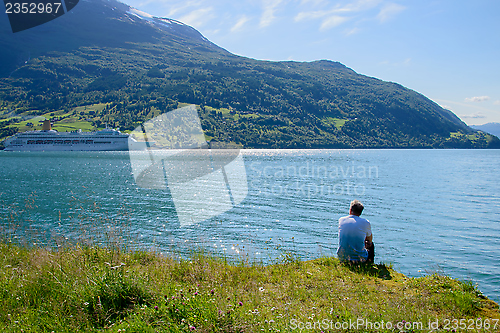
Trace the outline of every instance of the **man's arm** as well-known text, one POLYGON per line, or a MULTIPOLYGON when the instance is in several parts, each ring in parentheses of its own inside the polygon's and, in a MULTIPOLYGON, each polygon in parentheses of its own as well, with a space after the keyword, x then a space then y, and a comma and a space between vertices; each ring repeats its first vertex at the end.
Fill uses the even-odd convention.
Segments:
POLYGON ((370 234, 370 236, 366 236, 365 239, 365 247, 367 248, 371 246, 373 237, 373 234, 370 234))

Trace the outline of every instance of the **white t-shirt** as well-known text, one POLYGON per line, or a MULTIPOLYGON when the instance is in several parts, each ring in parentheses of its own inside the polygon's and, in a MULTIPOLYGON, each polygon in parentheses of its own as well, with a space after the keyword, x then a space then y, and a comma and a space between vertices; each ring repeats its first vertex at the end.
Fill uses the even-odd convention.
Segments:
POLYGON ((349 215, 339 219, 339 247, 337 253, 339 259, 343 261, 366 261, 368 254, 364 244, 365 238, 372 234, 370 222, 366 219, 353 215, 349 215))

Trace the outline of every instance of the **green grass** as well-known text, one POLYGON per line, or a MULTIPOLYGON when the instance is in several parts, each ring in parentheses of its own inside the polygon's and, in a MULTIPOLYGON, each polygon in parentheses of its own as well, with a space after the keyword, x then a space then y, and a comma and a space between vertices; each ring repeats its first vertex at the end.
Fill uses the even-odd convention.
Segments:
POLYGON ((246 118, 249 119, 253 119, 264 118, 265 116, 253 113, 248 113, 250 114, 246 114, 239 116, 244 119, 246 118))
POLYGON ((204 106, 206 112, 217 112, 221 113, 224 118, 230 120, 237 121, 241 118, 245 118, 245 116, 248 118, 258 118, 261 116, 254 114, 253 113, 253 117, 248 116, 250 115, 243 115, 236 111, 235 110, 233 114, 231 114, 231 110, 226 108, 216 108, 208 106, 204 106))
POLYGON ((340 130, 345 124, 348 120, 346 119, 342 119, 330 117, 324 117, 321 119, 323 123, 335 126, 336 128, 340 130))
POLYGON ((107 105, 105 102, 100 104, 96 104, 76 107, 69 111, 61 110, 46 113, 30 119, 11 124, 7 127, 17 128, 19 132, 22 132, 42 129, 42 124, 40 120, 59 118, 63 118, 53 123, 52 129, 62 132, 76 131, 80 129, 84 132, 88 132, 98 130, 92 125, 91 121, 87 121, 86 119, 93 119, 97 117, 88 113, 92 111, 96 113, 101 112, 107 105), (28 123, 34 124, 28 127, 28 123))
POLYGON ((90 122, 84 119, 94 117, 88 115, 88 111, 99 111, 103 109, 106 104, 97 104, 90 106, 83 106, 75 108, 69 112, 62 110, 46 113, 33 118, 9 125, 9 127, 16 128, 21 132, 36 130, 41 130, 43 124, 39 122, 47 119, 51 119, 55 117, 63 118, 53 124, 52 128, 60 132, 76 131, 76 130, 80 129, 85 132, 93 131, 95 129, 90 122), (82 111, 86 113, 85 115, 79 115, 82 111), (28 127, 28 123, 34 124, 28 127))
POLYGON ((101 112, 109 103, 100 103, 98 104, 97 104, 82 106, 75 107, 72 111, 79 114, 80 112, 84 112, 87 113, 91 111, 97 112, 101 112))
POLYGON ((450 132, 450 138, 461 139, 467 139, 471 141, 475 141, 479 139, 477 135, 475 134, 464 134, 460 132, 450 132))
POLYGON ((84 132, 89 132, 95 130, 91 123, 87 121, 81 120, 77 118, 69 118, 71 119, 66 119, 53 125, 52 128, 60 132, 64 132, 75 131, 79 129, 80 129, 84 132))
MULTIPOLYGON (((290 256, 281 262, 268 265, 253 264, 244 261, 229 263, 224 259, 201 253, 195 253, 188 259, 166 257, 156 253, 77 245, 55 251, 41 248, 30 248, 0 242, 0 329, 5 332, 176 332, 255 332, 263 330, 273 332, 302 328, 306 331, 312 325, 331 325, 324 331, 336 331, 332 325, 362 320, 369 322, 414 323, 421 322, 425 329, 431 320, 444 324, 447 318, 488 320, 493 325, 500 316, 498 305, 482 296, 471 282, 462 282, 437 274, 416 278, 409 278, 395 271, 389 265, 353 266, 341 264, 337 259, 327 257, 309 261, 299 261, 290 256)), ((363 326, 359 332, 392 332, 395 330, 367 329, 363 326)), ((500 330, 500 322, 496 329, 475 331, 493 332, 500 330)), ((403 332, 419 331, 414 327, 403 332)))

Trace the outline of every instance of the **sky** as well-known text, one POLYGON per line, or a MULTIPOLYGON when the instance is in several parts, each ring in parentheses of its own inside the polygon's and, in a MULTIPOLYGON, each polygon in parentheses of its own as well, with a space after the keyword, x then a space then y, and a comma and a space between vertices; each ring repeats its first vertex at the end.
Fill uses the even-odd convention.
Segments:
POLYGON ((397 83, 423 94, 443 107, 452 111, 470 126, 500 121, 500 0, 344 0, 340 1, 332 0, 120 0, 129 5, 154 16, 176 19, 195 28, 211 41, 232 53, 256 59, 279 61, 283 60, 310 61, 325 59, 341 62, 358 73, 397 83))

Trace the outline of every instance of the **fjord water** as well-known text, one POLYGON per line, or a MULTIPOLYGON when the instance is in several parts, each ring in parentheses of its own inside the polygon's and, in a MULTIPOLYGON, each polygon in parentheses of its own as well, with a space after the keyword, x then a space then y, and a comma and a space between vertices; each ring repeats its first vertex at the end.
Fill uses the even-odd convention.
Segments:
POLYGON ((396 269, 412 277, 438 272, 457 278, 477 282, 481 291, 496 301, 500 301, 500 161, 500 150, 242 150, 248 185, 248 194, 241 204, 214 218, 186 226, 179 225, 173 201, 168 191, 139 188, 134 182, 128 152, 0 152, 0 225, 3 232, 14 236, 18 242, 56 245, 68 241, 81 241, 88 237, 105 242, 105 237, 122 237, 127 243, 163 252, 184 255, 200 247, 239 260, 276 261, 291 252, 302 260, 335 254, 337 246, 337 219, 348 212, 349 201, 359 198, 365 205, 363 216, 371 221, 376 247, 376 262, 392 263, 396 269))

